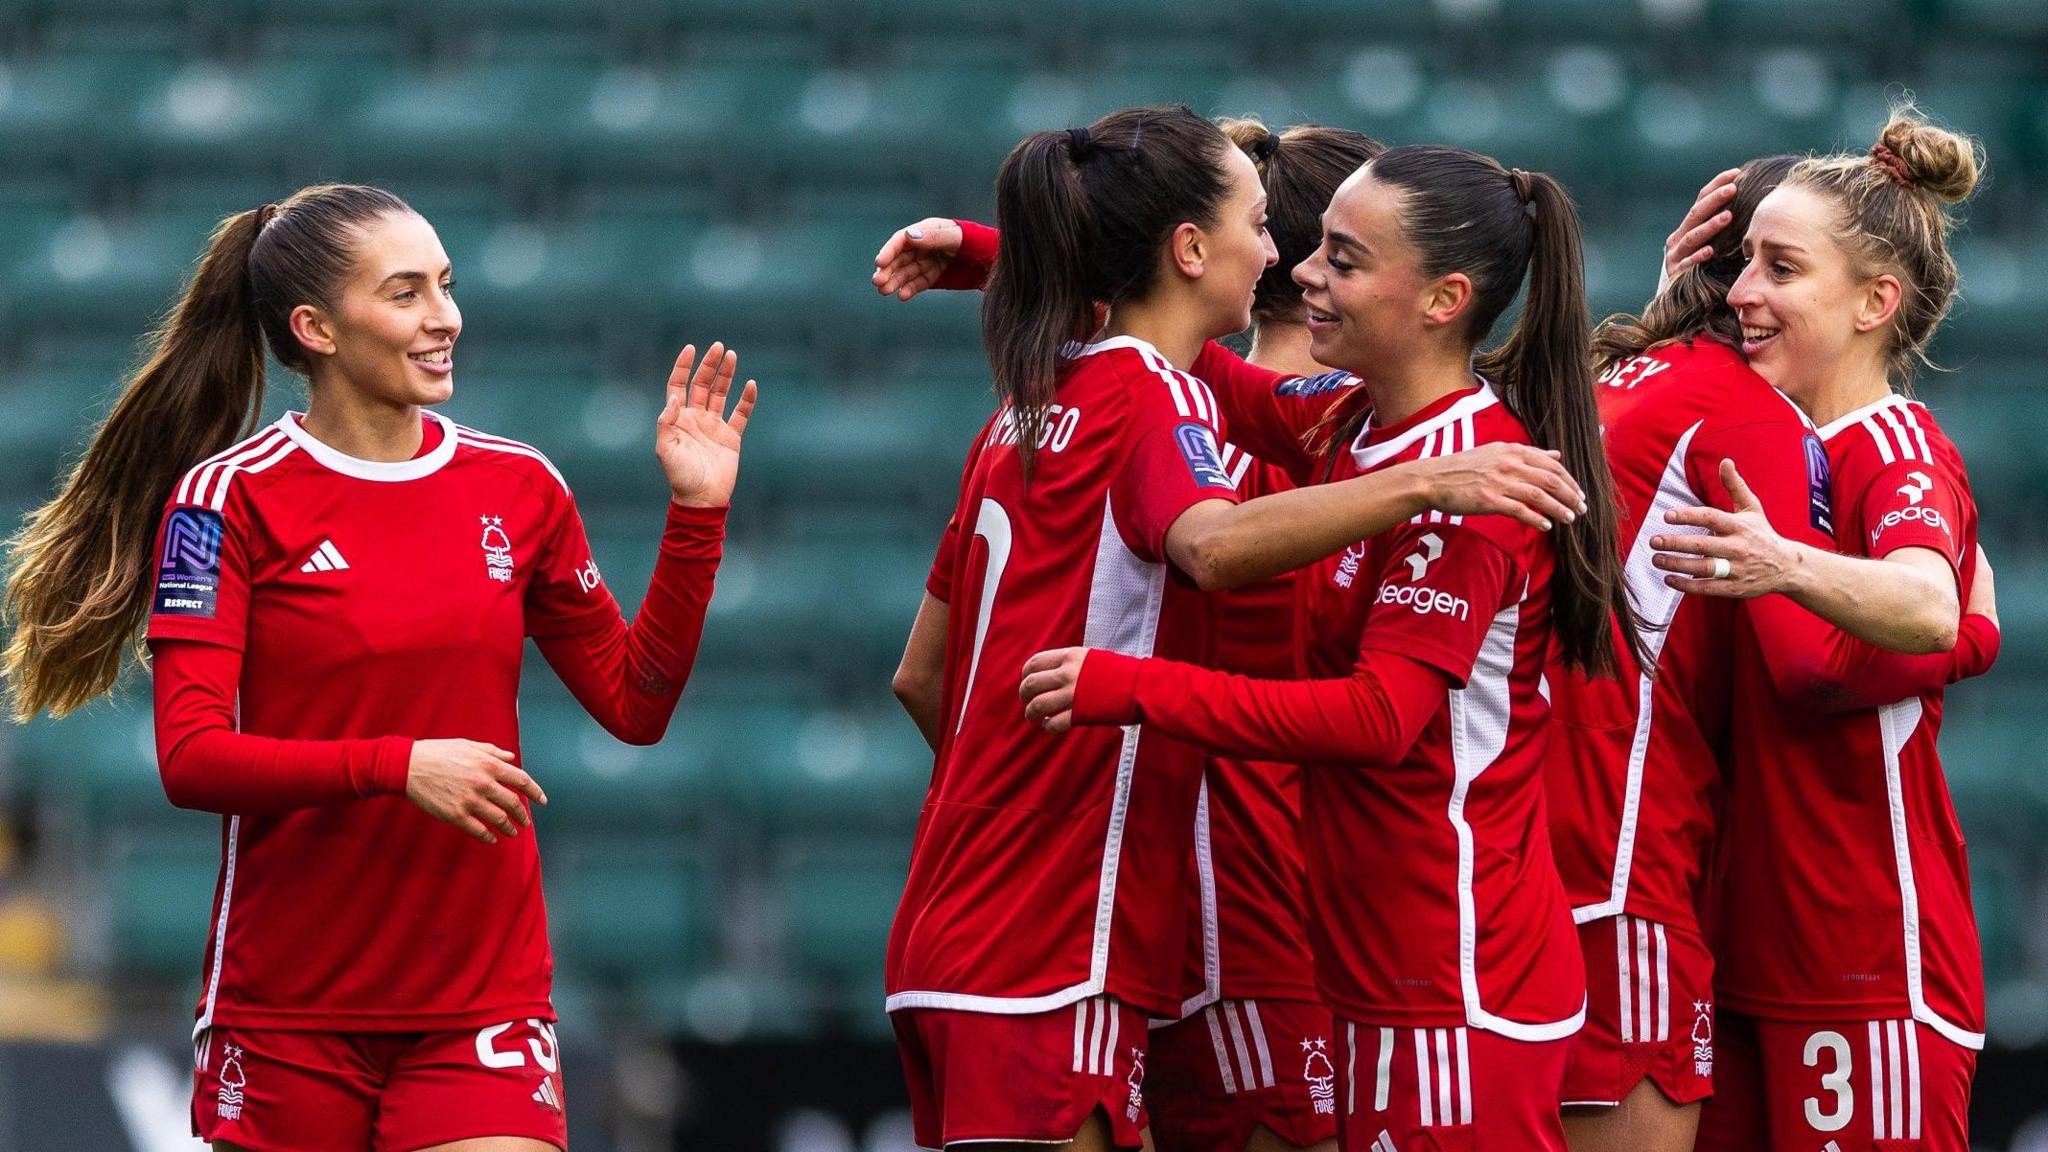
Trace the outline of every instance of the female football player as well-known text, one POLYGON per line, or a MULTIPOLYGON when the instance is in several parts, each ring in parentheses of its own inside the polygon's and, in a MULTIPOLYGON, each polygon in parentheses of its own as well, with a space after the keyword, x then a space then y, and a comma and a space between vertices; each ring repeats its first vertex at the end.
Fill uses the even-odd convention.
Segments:
POLYGON ((14 539, 5 668, 17 716, 69 712, 110 690, 144 621, 153 662, 158 765, 173 804, 223 814, 222 855, 195 1029, 194 1131, 219 1150, 367 1152, 384 1148, 530 1152, 567 1146, 542 889, 529 805, 546 799, 521 757, 516 702, 523 641, 529 636, 587 710, 619 739, 647 745, 661 738, 694 662, 755 385, 724 415, 737 358, 716 344, 702 362, 683 349, 653 433, 672 497, 654 575, 638 618, 627 625, 592 559, 575 503, 560 475, 537 449, 455 424, 431 409, 451 396, 460 319, 449 260, 431 226, 394 195, 369 187, 325 184, 223 221, 155 344, 60 491, 14 539), (309 406, 237 441, 261 407, 266 350, 307 379, 309 406))
POLYGON ((1041 653, 1025 665, 1026 715, 1054 732, 1135 722, 1236 755, 1302 761, 1312 929, 1321 988, 1341 1021, 1336 1056, 1343 1142, 1352 1148, 1468 1145, 1563 1149, 1559 1099, 1571 1039, 1585 1015, 1585 976, 1564 890, 1551 858, 1541 770, 1548 711, 1543 677, 1554 643, 1569 665, 1612 674, 1618 657, 1611 617, 1630 627, 1593 397, 1577 213, 1557 182, 1460 149, 1403 146, 1378 156, 1340 187, 1326 215, 1322 245, 1294 274, 1304 288, 1314 360, 1360 374, 1334 396, 1211 350, 1195 369, 1216 385, 1240 444, 1279 457, 1306 439, 1319 479, 1369 474, 1394 462, 1499 441, 1555 446, 1587 492, 1588 513, 1550 535, 1502 518, 1425 514, 1315 565, 1303 588, 1310 680, 1251 679, 1168 659, 1078 647, 1041 653), (1475 359, 1476 348, 1528 280, 1522 315, 1499 349, 1475 359))
MULTIPOLYGON (((1721 899, 1719 1084, 1702 1122, 1700 1147, 1796 1149, 1832 1142, 1845 1152, 1910 1145, 1940 1151, 1966 1149, 1969 1087, 1984 1031, 1982 974, 1963 845, 1936 750, 1941 688, 1870 676, 1854 665, 1815 656, 1790 667, 1737 668, 1721 899), (1816 701, 1847 709, 1820 715, 1816 701)), ((1906 398, 1914 366, 1953 302, 1958 276, 1947 246, 1952 208, 1975 189, 1980 163, 1975 141, 1929 124, 1909 108, 1895 112, 1867 154, 1803 160, 1757 208, 1742 245, 1749 262, 1729 292, 1750 366, 1808 412, 1824 447, 1834 554, 1785 534, 1756 508, 1701 509, 1670 520, 1708 533, 1652 539, 1670 585, 1693 595, 1751 598, 1780 593, 1812 603, 1888 600, 1899 648, 1950 654, 1956 665, 1987 666, 1998 634, 1961 613, 1990 575, 1976 544, 1977 516, 1962 458, 1925 406, 1906 398), (1888 579, 1857 581, 1855 565, 1875 562, 1888 579)))
MULTIPOLYGON (((1217 443, 1222 421, 1211 389, 1188 370, 1210 339, 1248 326, 1257 282, 1275 260, 1256 168, 1214 125, 1179 106, 1118 111, 1085 128, 1033 134, 1010 154, 996 180, 1000 238, 984 308, 984 333, 1000 408, 973 446, 896 686, 939 753, 888 955, 888 1005, 899 1037, 920 1145, 975 1143, 1139 1147, 1144 1119, 1145 1016, 1178 1017, 1201 751, 1137 725, 1059 740, 1023 718, 1010 700, 1016 669, 1037 650, 1080 643, 1135 654, 1207 659, 1209 602, 1196 592, 1278 575, 1443 504, 1510 510, 1537 523, 1571 516, 1579 498, 1540 450, 1521 445, 1312 490, 1278 493, 1241 504, 1217 443), (1498 463, 1525 477, 1522 488, 1482 479, 1498 463)), ((926 221, 896 236, 878 258, 877 287, 906 296, 940 281, 966 233, 951 221, 926 221)), ((986 229, 962 267, 987 266, 986 229)))

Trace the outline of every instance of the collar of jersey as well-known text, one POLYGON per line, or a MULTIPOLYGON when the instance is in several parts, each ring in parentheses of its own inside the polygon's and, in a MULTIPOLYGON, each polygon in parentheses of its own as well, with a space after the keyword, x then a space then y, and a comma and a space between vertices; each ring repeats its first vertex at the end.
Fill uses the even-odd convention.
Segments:
POLYGON ((408 460, 389 462, 363 460, 338 451, 315 438, 299 424, 301 413, 287 412, 274 425, 321 465, 333 471, 358 479, 382 482, 397 482, 418 479, 436 472, 452 458, 457 446, 457 430, 451 421, 434 411, 427 410, 424 415, 440 424, 443 433, 441 441, 431 452, 408 460))
POLYGON ((1117 349, 1129 349, 1137 351, 1149 361, 1157 361, 1156 367, 1172 367, 1153 344, 1135 336, 1123 335, 1108 338, 1091 343, 1070 342, 1063 346, 1062 353, 1066 358, 1079 358, 1117 349))
POLYGON ((1842 431, 1885 408, 1907 408, 1910 402, 1896 393, 1890 393, 1883 398, 1854 410, 1817 429, 1816 433, 1821 440, 1826 441, 1831 439, 1842 431))
POLYGON ((1475 377, 1478 387, 1477 391, 1460 399, 1433 416, 1383 442, 1367 444, 1366 439, 1373 429, 1370 418, 1352 443, 1351 450, 1357 467, 1367 470, 1377 467, 1419 440, 1445 426, 1498 403, 1498 399, 1487 380, 1475 377))

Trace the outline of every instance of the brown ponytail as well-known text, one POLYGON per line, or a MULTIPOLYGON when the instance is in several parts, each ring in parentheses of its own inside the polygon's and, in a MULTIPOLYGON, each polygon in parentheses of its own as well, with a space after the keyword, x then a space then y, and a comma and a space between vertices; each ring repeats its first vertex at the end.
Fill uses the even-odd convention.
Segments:
POLYGON ((30 514, 8 544, 8 576, 0 617, 9 634, 0 666, 13 716, 23 722, 41 711, 62 717, 113 688, 127 652, 142 656, 136 641, 149 609, 151 552, 163 508, 183 472, 255 430, 265 386, 264 355, 266 333, 280 362, 302 370, 309 366, 304 351, 290 335, 289 313, 301 303, 329 304, 350 263, 354 229, 382 212, 410 210, 389 193, 351 186, 320 186, 303 190, 283 203, 239 213, 217 226, 187 288, 153 338, 150 355, 128 382, 55 498, 30 514))
POLYGON ((983 335, 998 400, 1008 408, 1027 479, 1048 405, 1052 402, 1064 346, 1093 332, 1097 305, 1141 298, 1152 288, 1161 249, 1180 222, 1211 224, 1226 192, 1221 162, 1229 143, 1217 127, 1182 105, 1119 110, 1084 128, 1034 133, 1015 147, 998 172, 995 193, 1000 248, 982 304, 983 335))
POLYGON ((1592 344, 1595 373, 1600 373, 1617 364, 1669 344, 1706 336, 1730 345, 1740 345, 1740 321, 1725 299, 1746 264, 1741 245, 1757 205, 1801 162, 1798 156, 1781 155, 1751 160, 1741 168, 1737 178, 1737 192, 1726 208, 1732 219, 1711 238, 1712 257, 1681 270, 1639 316, 1624 313, 1608 317, 1594 333, 1592 344))
POLYGON ((1598 675, 1616 671, 1612 620, 1635 645, 1640 643, 1621 568, 1617 542, 1617 509, 1601 438, 1589 356, 1590 324, 1584 289, 1581 229, 1575 207, 1564 187, 1547 174, 1505 169, 1492 159, 1463 149, 1412 145, 1387 151, 1368 165, 1375 180, 1402 191, 1403 233, 1418 251, 1425 276, 1464 272, 1474 283, 1467 335, 1476 347, 1528 280, 1522 311, 1504 342, 1475 360, 1539 447, 1557 450, 1585 493, 1589 511, 1555 530, 1557 563, 1551 586, 1553 616, 1565 663, 1598 675))

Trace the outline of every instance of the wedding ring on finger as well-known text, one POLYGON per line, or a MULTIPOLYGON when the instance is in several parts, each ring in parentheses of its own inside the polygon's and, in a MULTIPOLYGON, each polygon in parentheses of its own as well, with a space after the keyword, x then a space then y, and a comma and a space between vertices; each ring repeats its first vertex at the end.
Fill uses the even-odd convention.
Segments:
POLYGON ((1723 557, 1712 557, 1711 578, 1716 579, 1724 579, 1730 576, 1732 570, 1732 566, 1729 560, 1723 557))

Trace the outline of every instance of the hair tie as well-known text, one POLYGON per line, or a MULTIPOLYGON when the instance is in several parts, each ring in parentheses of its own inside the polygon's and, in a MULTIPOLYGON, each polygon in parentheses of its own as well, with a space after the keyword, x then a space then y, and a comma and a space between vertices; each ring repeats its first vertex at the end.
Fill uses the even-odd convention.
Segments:
POLYGON ((1913 188, 1914 182, 1908 162, 1881 142, 1871 147, 1870 154, 1875 163, 1887 171, 1893 180, 1904 187, 1913 188))
POLYGON ((1269 130, 1253 144, 1252 152, 1255 159, 1262 164, 1268 163, 1276 152, 1281 143, 1281 138, 1269 130))
POLYGON ((1525 205, 1531 203, 1533 199, 1533 184, 1530 172, 1515 167, 1509 171, 1510 180, 1516 198, 1525 205))
POLYGON ((1085 127, 1067 129, 1069 159, 1076 164, 1084 163, 1093 153, 1094 147, 1089 130, 1085 127))
POLYGON ((280 209, 276 203, 266 203, 257 210, 257 226, 259 231, 271 221, 280 209))

